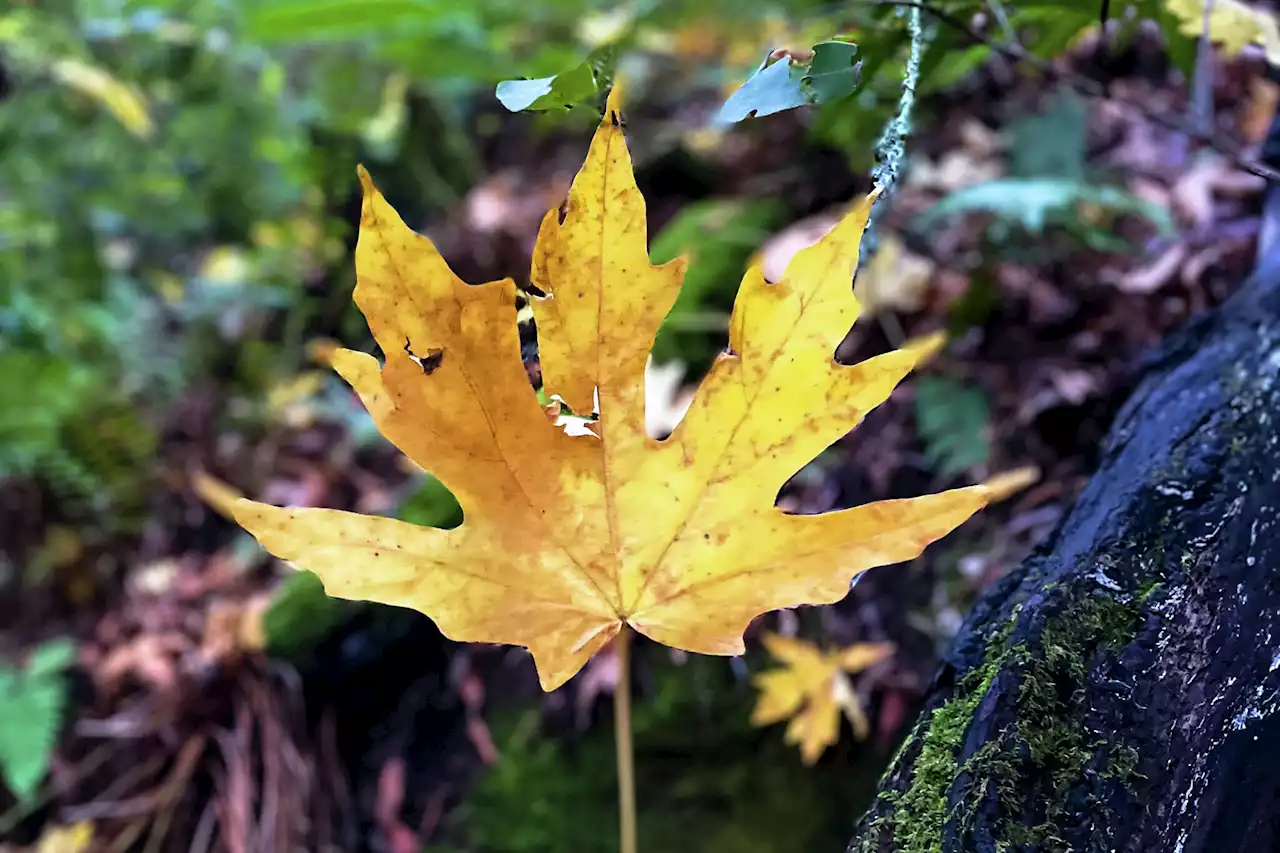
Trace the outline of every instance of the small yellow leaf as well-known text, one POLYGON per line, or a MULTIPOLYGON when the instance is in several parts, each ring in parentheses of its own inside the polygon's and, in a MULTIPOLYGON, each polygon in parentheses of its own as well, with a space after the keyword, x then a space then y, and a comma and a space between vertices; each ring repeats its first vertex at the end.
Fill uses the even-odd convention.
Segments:
POLYGON ((903 342, 901 349, 914 354, 916 358, 916 366, 919 367, 929 363, 932 359, 947 343, 948 338, 945 332, 935 332, 910 338, 903 342))
MULTIPOLYGON (((1270 63, 1280 66, 1280 26, 1273 12, 1236 0, 1214 0, 1209 12, 1209 34, 1212 41, 1220 43, 1227 54, 1234 56, 1251 44, 1258 44, 1262 46, 1270 63)), ((1167 10, 1180 21, 1180 29, 1186 36, 1198 37, 1203 33, 1206 4, 1205 0, 1167 0, 1167 10)))
POLYGON ((243 281, 249 277, 252 271, 252 266, 247 255, 242 249, 232 246, 220 246, 212 249, 206 254, 199 268, 199 277, 215 284, 235 284, 243 281))
POLYGON ((87 850, 93 839, 93 824, 88 821, 82 821, 69 825, 52 825, 44 830, 34 849, 36 853, 82 853, 87 850))
POLYGON ((407 97, 411 83, 407 75, 397 72, 389 75, 384 82, 379 110, 371 117, 365 121, 361 129, 361 135, 366 144, 372 146, 385 145, 396 139, 403 132, 408 116, 408 106, 407 97))
POLYGON ((645 202, 635 184, 616 87, 562 211, 549 210, 537 235, 531 279, 543 296, 532 297, 546 398, 563 402, 577 419, 549 419, 527 379, 517 331, 516 287, 510 279, 474 286, 459 280, 429 240, 409 229, 362 168, 364 198, 356 256, 356 300, 385 359, 341 348, 331 355, 332 366, 357 391, 382 434, 452 491, 463 510, 463 524, 448 531, 343 511, 237 502, 235 518, 275 556, 317 573, 331 596, 379 601, 424 611, 452 640, 523 645, 532 652, 544 690, 561 686, 625 626, 676 649, 707 654, 740 655, 747 624, 770 609, 839 601, 855 574, 913 558, 985 505, 987 492, 979 485, 911 499, 887 500, 820 515, 789 515, 776 506, 779 490, 796 472, 856 426, 937 344, 929 342, 842 367, 833 354, 860 312, 850 284, 875 193, 859 201, 824 239, 796 254, 777 283, 768 283, 757 265, 746 271, 730 320, 730 349, 713 364, 672 435, 660 442, 646 434, 645 370, 656 333, 680 291, 684 261, 655 266, 649 262, 645 202))
POLYGON ((309 404, 312 399, 323 387, 327 374, 312 369, 275 384, 268 390, 266 404, 267 415, 272 422, 283 423, 295 428, 305 427, 311 423, 315 414, 314 408, 309 404))
POLYGON ((784 666, 757 675, 752 681, 760 692, 751 716, 752 725, 763 726, 791 718, 785 736, 786 743, 799 745, 804 763, 811 764, 838 739, 840 711, 844 710, 859 740, 867 734, 866 717, 846 674, 862 671, 886 658, 893 650, 891 643, 855 644, 846 648, 824 652, 806 641, 767 633, 763 639, 765 646, 784 666))
POLYGON ((872 256, 870 263, 858 271, 854 286, 855 294, 860 300, 864 311, 871 315, 884 310, 917 311, 923 306, 923 297, 936 267, 931 260, 910 252, 896 235, 887 232, 882 237, 878 251, 872 256))
POLYGON ((185 297, 186 291, 183 280, 174 275, 167 273, 160 273, 155 276, 154 285, 155 289, 169 306, 179 305, 185 297))
POLYGON ((894 649, 893 645, 889 643, 863 643, 849 646, 838 653, 836 657, 837 664, 842 670, 853 673, 861 671, 885 659, 891 655, 894 649))
POLYGON ((53 76, 65 85, 91 98, 105 108, 133 135, 144 138, 152 134, 154 127, 145 98, 134 88, 116 78, 104 69, 75 59, 63 58, 52 63, 50 70, 53 76))

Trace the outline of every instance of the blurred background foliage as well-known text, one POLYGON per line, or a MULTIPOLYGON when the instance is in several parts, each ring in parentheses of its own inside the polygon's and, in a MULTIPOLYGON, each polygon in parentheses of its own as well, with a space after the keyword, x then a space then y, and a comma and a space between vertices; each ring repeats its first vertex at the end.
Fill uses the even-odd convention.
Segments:
MULTIPOLYGON (((855 169, 870 165, 874 141, 896 103, 906 39, 899 10, 889 5, 713 0, 619 4, 593 0, 460 4, 422 0, 287 0, 263 4, 225 0, 52 0, 14 4, 0 18, 5 93, 0 108, 0 477, 38 480, 68 519, 106 535, 135 530, 142 518, 168 405, 196 378, 216 375, 232 383, 248 406, 220 414, 242 416, 306 363, 305 338, 320 333, 362 333, 347 303, 355 163, 361 159, 389 178, 417 222, 451 209, 482 178, 485 142, 511 125, 494 110, 493 86, 504 79, 556 74, 580 65, 589 51, 612 44, 637 80, 640 99, 672 106, 698 85, 730 92, 774 45, 805 45, 839 32, 858 43, 863 86, 819 109, 807 127, 813 143, 842 151, 855 169), (677 72, 683 85, 673 96, 663 89, 677 72)), ((768 199, 728 203, 712 199, 686 207, 654 241, 655 258, 690 252, 697 262, 670 327, 687 330, 727 309, 742 261, 786 212, 768 199)), ((1090 3, 1007 3, 1011 27, 1033 28, 1032 51, 1051 57, 1096 22, 1090 3)), ((922 94, 954 82, 989 58, 990 47, 964 43, 964 33, 941 27, 923 59, 922 94)), ((717 345, 677 331, 664 334, 658 356, 705 364, 717 345)), ((1073 200, 1076 185, 1041 185, 1031 205, 1073 200)), ((1005 186, 995 193, 1012 215, 1044 220, 1005 186)), ((938 3, 961 20, 981 3, 938 3)), ((1169 27, 1175 54, 1187 56, 1188 39, 1169 27)), ((542 119, 543 132, 574 118, 556 115, 542 119)), ((1158 3, 1138 5, 1158 20, 1167 17, 1158 3)))

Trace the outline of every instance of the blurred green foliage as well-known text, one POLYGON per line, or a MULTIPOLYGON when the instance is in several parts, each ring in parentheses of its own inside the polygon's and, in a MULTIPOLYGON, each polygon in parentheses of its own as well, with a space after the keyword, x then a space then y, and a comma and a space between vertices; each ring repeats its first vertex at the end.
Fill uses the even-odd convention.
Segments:
POLYGON ((968 387, 952 378, 937 376, 924 376, 914 382, 916 425, 925 446, 926 457, 932 467, 946 478, 988 463, 991 455, 988 399, 980 388, 968 387))
POLYGON ((217 369, 226 343, 254 336, 267 310, 291 306, 308 272, 341 252, 338 223, 324 219, 326 152, 313 146, 308 127, 317 119, 340 124, 350 107, 290 92, 283 63, 234 38, 234 21, 220 4, 193 4, 179 20, 159 5, 86 0, 13 8, 0 18, 0 58, 7 88, 0 109, 0 353, 0 477, 36 477, 51 487, 75 519, 115 531, 137 523, 165 409, 193 379, 217 369))
POLYGON ((727 341, 728 317, 738 288, 750 259, 772 232, 785 223, 786 206, 776 199, 708 199, 685 205, 651 241, 650 253, 653 263, 662 264, 681 256, 687 259, 688 265, 680 292, 654 343, 653 357, 658 362, 678 360, 686 362, 695 374, 706 370, 727 341))
POLYGON ((1087 114, 1083 100, 1069 90, 1061 89, 1045 111, 1010 122, 1007 132, 1010 139, 1009 176, 967 186, 948 195, 918 216, 913 226, 918 233, 927 233, 943 218, 980 211, 994 215, 986 235, 996 244, 1012 242, 1026 232, 1037 237, 1052 225, 1096 249, 1106 251, 1123 251, 1135 248, 1114 234, 1114 217, 1126 213, 1147 219, 1163 237, 1172 238, 1177 230, 1168 209, 1138 197, 1117 185, 1106 183, 1105 176, 1090 175, 1086 160, 1087 114))

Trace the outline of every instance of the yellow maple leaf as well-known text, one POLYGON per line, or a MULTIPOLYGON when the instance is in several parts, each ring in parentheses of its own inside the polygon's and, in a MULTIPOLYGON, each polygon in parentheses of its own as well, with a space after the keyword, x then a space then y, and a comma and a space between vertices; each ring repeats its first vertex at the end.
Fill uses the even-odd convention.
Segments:
POLYGON ((782 667, 761 673, 752 680, 760 693, 751 717, 752 725, 765 726, 790 718, 784 741, 800 746, 802 760, 807 764, 813 764, 824 750, 838 741, 840 712, 844 711, 859 739, 865 738, 868 728, 867 720, 846 673, 856 673, 882 660, 892 652, 892 645, 885 643, 869 644, 863 643, 825 652, 805 641, 766 633, 763 642, 772 655, 783 663, 782 667))
POLYGON ((826 238, 796 256, 780 283, 768 284, 757 266, 747 272, 732 312, 729 352, 718 358, 673 434, 660 442, 645 433, 645 365, 658 328, 677 297, 685 266, 681 259, 653 267, 647 253, 645 203, 633 179, 616 86, 563 212, 549 211, 537 237, 531 280, 546 296, 533 299, 545 392, 580 416, 598 413, 598 419, 570 435, 541 408, 521 361, 513 280, 470 285, 457 278, 428 239, 410 230, 361 169, 364 197, 357 249, 355 299, 386 359, 339 348, 331 364, 357 391, 383 435, 456 494, 464 523, 449 531, 332 509, 282 508, 240 500, 234 514, 268 551, 318 575, 331 595, 410 607, 426 613, 453 640, 521 645, 531 650, 544 690, 558 688, 625 626, 668 646, 698 653, 732 655, 744 652, 742 633, 752 619, 768 610, 843 599, 852 577, 869 568, 912 559, 983 506, 988 494, 982 485, 809 516, 788 515, 775 506, 778 491, 793 474, 860 422, 941 341, 938 337, 846 367, 832 357, 860 310, 849 283, 875 193, 862 200, 826 238))
MULTIPOLYGON (((1256 43, 1263 47, 1269 62, 1280 65, 1280 26, 1272 12, 1235 0, 1214 0, 1209 12, 1209 35, 1211 40, 1221 44, 1227 55, 1236 55, 1248 45, 1256 43)), ((1167 0, 1167 10, 1179 20, 1179 28, 1185 35, 1197 37, 1204 32, 1206 0, 1167 0)))

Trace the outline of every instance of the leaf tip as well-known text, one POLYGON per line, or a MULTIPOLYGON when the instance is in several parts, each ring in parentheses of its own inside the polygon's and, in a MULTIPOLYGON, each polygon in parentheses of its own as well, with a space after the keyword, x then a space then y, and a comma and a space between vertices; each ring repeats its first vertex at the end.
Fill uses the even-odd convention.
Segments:
POLYGON ((1000 502, 1009 498, 1032 485, 1040 479, 1041 471, 1037 466, 1029 465, 1006 471, 991 477, 978 486, 983 492, 988 504, 1000 502))
POLYGON ((191 475, 190 482, 192 489, 199 498, 216 512, 229 520, 233 520, 233 506, 243 497, 241 493, 228 484, 210 475, 202 470, 198 470, 191 475))
POLYGON ((915 356, 915 362, 914 367, 918 367, 928 363, 947 343, 948 337, 942 330, 929 334, 911 338, 904 342, 901 349, 915 356))
POLYGON ((366 197, 376 192, 376 188, 368 171, 363 164, 357 164, 357 175, 361 185, 363 192, 366 197))
POLYGON ((607 97, 605 113, 602 120, 602 124, 607 124, 620 128, 625 127, 625 121, 622 110, 622 102, 625 86, 621 75, 616 75, 607 97))

